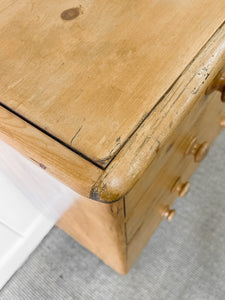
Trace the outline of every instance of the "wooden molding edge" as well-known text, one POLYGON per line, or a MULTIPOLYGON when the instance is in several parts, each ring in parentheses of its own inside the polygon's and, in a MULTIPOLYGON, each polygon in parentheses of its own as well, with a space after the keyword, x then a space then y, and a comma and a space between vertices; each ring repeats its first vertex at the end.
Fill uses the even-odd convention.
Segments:
POLYGON ((154 108, 149 116, 127 142, 104 171, 64 146, 5 108, 0 106, 0 138, 16 149, 26 157, 34 162, 82 196, 101 202, 110 203, 117 201, 125 195, 126 195, 157 156, 159 150, 166 140, 172 133, 187 113, 205 92, 207 88, 225 63, 225 26, 223 23, 220 27, 180 76, 169 91, 162 97, 154 108))
POLYGON ((71 188, 85 197, 89 197, 90 191, 93 186, 103 171, 99 168, 65 147, 56 141, 11 112, 0 106, 0 138, 8 144, 10 145, 26 157, 38 165, 59 180, 71 188))
POLYGON ((158 151, 182 120, 188 113, 199 99, 203 97, 207 88, 225 63, 225 24, 223 24, 216 32, 187 67, 171 88, 160 100, 152 112, 117 155, 105 170, 103 174, 93 186, 90 193, 89 197, 95 200, 110 202, 116 201, 127 194, 145 171, 157 156, 158 151))

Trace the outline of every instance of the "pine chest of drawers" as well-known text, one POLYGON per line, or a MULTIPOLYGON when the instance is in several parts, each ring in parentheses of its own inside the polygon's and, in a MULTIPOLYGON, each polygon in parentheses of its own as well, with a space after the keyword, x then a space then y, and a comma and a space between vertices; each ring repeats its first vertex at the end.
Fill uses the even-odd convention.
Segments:
POLYGON ((67 232, 79 242, 100 257, 103 261, 122 274, 127 273, 165 216, 170 221, 175 213, 171 207, 176 198, 185 195, 189 187, 189 178, 206 155, 213 141, 225 125, 225 24, 225 4, 224 0, 212 1, 126 1, 99 1, 55 0, 31 2, 27 0, 19 1, 3 0, 0 5, 0 38, 1 42, 0 61, 0 138, 46 171, 81 195, 58 222, 58 226, 67 232))

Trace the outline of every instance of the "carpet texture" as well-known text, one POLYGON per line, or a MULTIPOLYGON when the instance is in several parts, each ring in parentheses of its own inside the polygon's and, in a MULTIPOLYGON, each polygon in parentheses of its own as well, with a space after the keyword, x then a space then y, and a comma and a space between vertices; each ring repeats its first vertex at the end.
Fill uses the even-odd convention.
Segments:
POLYGON ((54 228, 23 266, 0 292, 0 300, 44 300, 101 299, 108 300, 112 299, 121 300, 143 299, 162 300, 225 300, 225 132, 223 132, 212 147, 208 156, 201 164, 197 171, 191 179, 191 191, 186 197, 177 199, 175 206, 177 213, 172 223, 163 221, 129 274, 124 277, 117 274, 91 253, 85 249, 61 230, 54 228))

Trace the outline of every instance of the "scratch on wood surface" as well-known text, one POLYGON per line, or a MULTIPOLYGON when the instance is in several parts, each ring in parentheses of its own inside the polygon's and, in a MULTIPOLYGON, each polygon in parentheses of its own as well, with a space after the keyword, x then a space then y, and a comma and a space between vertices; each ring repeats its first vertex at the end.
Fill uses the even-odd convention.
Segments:
POLYGON ((47 168, 45 165, 39 162, 31 157, 30 158, 31 160, 37 164, 43 169, 46 170, 47 168))
POLYGON ((83 126, 81 126, 74 135, 70 142, 70 143, 72 147, 72 144, 74 140, 77 136, 81 130, 83 126))
POLYGON ((100 159, 96 160, 96 162, 102 165, 106 165, 111 161, 112 157, 112 155, 108 155, 108 156, 102 159, 100 159))
POLYGON ((151 135, 150 135, 146 136, 146 137, 142 143, 138 148, 136 152, 137 153, 138 153, 143 150, 143 149, 147 143, 151 140, 156 143, 157 143, 156 152, 158 152, 160 147, 161 143, 158 139, 151 135))
POLYGON ((195 95, 196 94, 197 94, 202 87, 203 86, 210 75, 210 72, 208 72, 208 68, 206 67, 204 67, 200 70, 202 71, 196 74, 202 78, 202 82, 197 86, 192 89, 191 93, 195 95))
POLYGON ((109 155, 101 159, 99 159, 95 162, 102 164, 100 165, 104 165, 104 166, 108 164, 115 156, 118 152, 120 148, 121 144, 120 139, 120 137, 116 139, 116 143, 117 142, 112 149, 109 154, 109 155))

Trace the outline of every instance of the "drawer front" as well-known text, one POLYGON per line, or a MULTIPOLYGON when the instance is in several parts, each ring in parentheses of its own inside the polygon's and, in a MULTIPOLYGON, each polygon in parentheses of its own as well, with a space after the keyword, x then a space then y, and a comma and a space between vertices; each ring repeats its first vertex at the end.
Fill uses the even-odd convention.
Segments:
MULTIPOLYGON (((221 129, 220 123, 217 119, 222 117, 225 104, 221 101, 221 87, 219 86, 215 87, 214 80, 210 85, 207 90, 212 91, 210 86, 214 86, 214 89, 219 89, 220 91, 215 91, 197 100, 191 111, 187 113, 179 123, 175 129, 168 134, 166 140, 156 149, 157 155, 148 168, 142 176, 143 180, 139 180, 132 189, 132 193, 128 193, 126 196, 126 211, 128 216, 141 199, 144 192, 148 189, 150 184, 163 166, 174 157, 177 158, 177 155, 182 154, 182 159, 185 151, 186 151, 194 137, 194 134, 190 134, 193 127, 197 127, 195 136, 200 144, 204 137, 209 142, 215 138, 215 134, 213 130, 215 122, 215 127, 221 129), (202 123, 201 121, 203 112, 207 110, 208 108, 208 122, 207 120, 207 116, 205 122, 207 127, 203 128, 200 135, 199 131, 202 123)), ((224 77, 222 75, 223 86, 225 87, 225 71, 223 70, 224 77)), ((169 123, 167 127, 171 127, 169 123)), ((225 95, 225 88, 224 91, 223 95, 225 95)))
POLYGON ((169 208, 178 196, 184 194, 187 186, 184 185, 189 179, 199 164, 198 160, 206 154, 206 149, 200 149, 207 146, 205 142, 210 146, 223 127, 225 112, 225 103, 219 100, 221 96, 219 92, 215 92, 199 100, 198 103, 191 113, 184 120, 165 144, 159 151, 159 157, 146 171, 143 177, 125 197, 126 211, 126 223, 127 233, 128 253, 130 253, 130 261, 135 260, 135 258, 147 243, 150 237, 163 219, 163 215, 167 208, 169 208), (198 147, 196 147, 200 152, 194 156, 194 150, 190 151, 190 146, 194 140, 197 141, 198 147))

